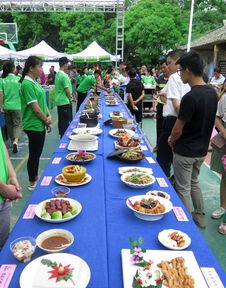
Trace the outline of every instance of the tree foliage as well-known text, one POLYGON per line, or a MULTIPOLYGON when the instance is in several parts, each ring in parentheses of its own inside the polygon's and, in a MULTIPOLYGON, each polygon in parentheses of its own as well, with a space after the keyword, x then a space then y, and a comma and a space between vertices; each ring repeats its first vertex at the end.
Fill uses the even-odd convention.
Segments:
MULTIPOLYGON (((98 41, 105 49, 114 54, 115 50, 116 21, 115 14, 103 13, 98 13, 0 13, 0 22, 16 22, 18 26, 19 38, 19 42, 16 46, 16 50, 26 49, 36 44, 42 40, 46 40, 52 47, 59 51, 71 53, 75 53, 82 50, 94 40, 98 41)), ((149 63, 155 62, 158 57, 166 51, 187 42, 188 28, 191 0, 139 0, 136 5, 130 6, 136 0, 125 0, 126 9, 125 14, 125 46, 124 53, 126 61, 138 63, 145 62, 149 63)), ((222 21, 225 17, 226 13, 226 0, 195 0, 192 40, 222 25, 222 21)))

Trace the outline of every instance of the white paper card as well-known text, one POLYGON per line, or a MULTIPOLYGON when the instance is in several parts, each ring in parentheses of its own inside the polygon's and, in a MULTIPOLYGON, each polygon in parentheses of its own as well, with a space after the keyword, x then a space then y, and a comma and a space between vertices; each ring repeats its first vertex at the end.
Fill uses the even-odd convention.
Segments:
POLYGON ((156 163, 154 159, 151 157, 146 157, 146 160, 151 164, 156 163))
POLYGON ((143 145, 141 147, 142 151, 147 151, 148 150, 147 146, 143 145))
POLYGON ((52 162, 52 164, 59 164, 62 158, 60 157, 55 157, 52 162))
POLYGON ((210 288, 223 288, 225 287, 221 281, 215 269, 216 268, 210 267, 202 267, 200 268, 207 283, 209 287, 210 288))

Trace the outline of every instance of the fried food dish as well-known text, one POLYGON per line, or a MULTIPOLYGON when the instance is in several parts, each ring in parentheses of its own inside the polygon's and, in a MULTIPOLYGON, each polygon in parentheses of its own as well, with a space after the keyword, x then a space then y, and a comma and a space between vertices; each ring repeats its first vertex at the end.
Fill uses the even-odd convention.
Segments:
POLYGON ((118 130, 112 135, 122 137, 129 135, 125 130, 118 130))
POLYGON ((142 213, 149 214, 161 214, 165 212, 165 207, 157 200, 155 200, 151 198, 147 199, 143 199, 140 201, 136 201, 134 204, 134 209, 142 213))
POLYGON ((125 148, 133 148, 139 146, 140 142, 139 139, 135 139, 130 136, 127 135, 121 138, 116 142, 117 144, 118 145, 125 148))
POLYGON ((173 240, 176 241, 178 247, 183 247, 185 245, 185 241, 182 235, 181 235, 177 232, 176 231, 172 233, 168 236, 173 240))

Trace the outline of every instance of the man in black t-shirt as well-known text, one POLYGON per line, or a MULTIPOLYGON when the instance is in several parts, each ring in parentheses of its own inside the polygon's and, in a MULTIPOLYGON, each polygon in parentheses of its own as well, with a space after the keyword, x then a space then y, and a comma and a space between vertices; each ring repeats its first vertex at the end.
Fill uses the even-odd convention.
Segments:
POLYGON ((176 189, 187 209, 192 215, 193 219, 197 224, 199 226, 204 228, 206 225, 202 192, 198 184, 198 177, 201 166, 206 156, 211 135, 214 124, 217 107, 217 95, 214 89, 208 86, 203 80, 203 62, 199 54, 194 51, 190 51, 180 58, 177 62, 181 68, 179 72, 183 83, 187 83, 191 86, 191 90, 181 99, 179 114, 168 141, 169 145, 173 148, 174 155, 173 162, 176 189))
POLYGON ((127 72, 130 78, 130 82, 128 84, 126 89, 126 93, 128 93, 128 107, 132 115, 135 115, 136 120, 138 124, 141 124, 142 120, 142 101, 144 97, 144 87, 141 81, 136 79, 135 80, 136 74, 136 70, 133 68, 127 72))

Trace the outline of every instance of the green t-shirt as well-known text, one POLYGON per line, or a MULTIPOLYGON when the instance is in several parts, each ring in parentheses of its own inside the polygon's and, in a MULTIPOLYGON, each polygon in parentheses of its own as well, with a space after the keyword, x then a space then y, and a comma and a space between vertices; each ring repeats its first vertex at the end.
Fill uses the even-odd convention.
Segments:
POLYGON ((88 75, 85 74, 77 76, 76 81, 77 79, 77 85, 78 87, 81 83, 87 76, 88 75))
MULTIPOLYGON (((3 140, 1 130, 0 128, 0 181, 6 184, 8 180, 8 169, 6 157, 5 153, 5 149, 3 140)), ((2 202, 2 197, 0 193, 0 205, 2 202)))
POLYGON ((65 72, 60 70, 60 71, 57 72, 55 78, 55 104, 58 106, 67 105, 65 104, 70 104, 70 102, 66 94, 65 89, 65 88, 69 88, 70 92, 71 95, 72 93, 72 88, 71 81, 69 77, 65 72))
POLYGON ((6 110, 21 110, 21 102, 20 95, 19 93, 21 84, 17 81, 19 81, 19 77, 15 76, 15 75, 10 73, 7 77, 3 78, 0 78, 1 79, 0 84, 0 91, 4 92, 3 93, 3 108, 6 110))
POLYGON ((94 77, 93 76, 89 76, 85 78, 78 87, 77 90, 78 92, 83 93, 87 93, 92 87, 93 86, 96 84, 96 81, 94 77))
POLYGON ((37 102, 40 108, 47 117, 47 108, 45 91, 43 89, 40 84, 34 81, 29 77, 26 76, 21 85, 21 95, 22 115, 23 129, 25 130, 40 131, 44 131, 45 129, 45 124, 41 119, 37 117, 30 104, 34 102, 37 102))
POLYGON ((155 85, 156 84, 155 80, 153 76, 142 76, 141 80, 142 82, 142 83, 146 84, 150 84, 155 85))

